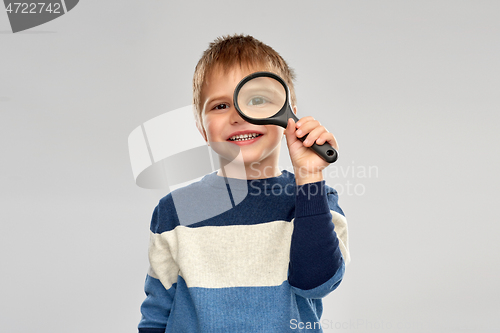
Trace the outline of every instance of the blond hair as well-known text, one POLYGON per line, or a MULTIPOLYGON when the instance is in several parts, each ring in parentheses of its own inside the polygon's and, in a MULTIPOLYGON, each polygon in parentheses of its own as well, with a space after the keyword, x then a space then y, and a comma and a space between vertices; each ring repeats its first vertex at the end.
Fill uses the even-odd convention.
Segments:
POLYGON ((202 124, 201 117, 203 109, 201 103, 201 92, 203 84, 207 76, 216 68, 220 68, 227 72, 236 65, 243 66, 250 68, 259 66, 282 77, 287 84, 290 90, 292 106, 296 105, 296 99, 294 87, 295 74, 292 68, 290 68, 286 62, 274 49, 251 36, 247 35, 236 34, 231 36, 229 35, 216 38, 204 52, 195 69, 193 80, 193 99, 195 118, 198 123, 202 124))

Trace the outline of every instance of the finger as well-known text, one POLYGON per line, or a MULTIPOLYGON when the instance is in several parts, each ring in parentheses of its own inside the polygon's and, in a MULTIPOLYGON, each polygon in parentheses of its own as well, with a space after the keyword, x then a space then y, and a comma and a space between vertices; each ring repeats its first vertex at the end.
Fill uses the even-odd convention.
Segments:
POLYGON ((338 144, 333 134, 329 132, 324 132, 326 133, 322 133, 318 139, 317 138, 316 142, 318 145, 322 145, 326 142, 327 142, 334 148, 338 151, 338 144))
POLYGON ((315 120, 311 120, 302 124, 300 128, 296 130, 297 137, 302 137, 307 134, 314 130, 315 128, 322 127, 319 122, 320 121, 315 120))
POLYGON ((324 132, 317 138, 316 143, 319 145, 321 145, 325 143, 330 138, 333 136, 332 134, 328 132, 324 132))
POLYGON ((314 120, 314 117, 310 116, 306 116, 301 118, 297 121, 296 126, 298 128, 304 124, 305 123, 309 121, 314 120))
POLYGON ((314 128, 308 135, 304 142, 303 142, 305 146, 312 146, 316 140, 320 137, 320 135, 328 131, 322 126, 317 126, 319 127, 314 128))
POLYGON ((320 134, 316 141, 317 144, 323 144, 328 141, 333 141, 334 137, 332 133, 326 132, 320 134))

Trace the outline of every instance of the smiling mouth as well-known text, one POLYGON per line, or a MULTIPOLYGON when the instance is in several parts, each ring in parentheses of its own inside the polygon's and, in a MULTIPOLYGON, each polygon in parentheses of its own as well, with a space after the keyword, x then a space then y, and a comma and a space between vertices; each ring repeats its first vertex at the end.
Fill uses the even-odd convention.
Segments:
POLYGON ((261 134, 259 134, 255 136, 249 136, 244 138, 240 138, 232 139, 230 138, 227 140, 235 142, 248 141, 252 140, 261 136, 263 135, 261 134))

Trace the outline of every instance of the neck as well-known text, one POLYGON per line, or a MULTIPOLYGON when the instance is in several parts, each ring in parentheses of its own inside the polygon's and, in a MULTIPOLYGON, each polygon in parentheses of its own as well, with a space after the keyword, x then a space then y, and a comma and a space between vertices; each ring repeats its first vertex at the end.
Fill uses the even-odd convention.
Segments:
POLYGON ((277 161, 273 163, 256 162, 250 163, 238 163, 234 161, 225 161, 228 163, 223 163, 224 161, 220 160, 221 169, 218 170, 217 175, 226 177, 231 178, 251 180, 254 179, 261 179, 275 177, 280 176, 282 173, 278 165, 277 161))

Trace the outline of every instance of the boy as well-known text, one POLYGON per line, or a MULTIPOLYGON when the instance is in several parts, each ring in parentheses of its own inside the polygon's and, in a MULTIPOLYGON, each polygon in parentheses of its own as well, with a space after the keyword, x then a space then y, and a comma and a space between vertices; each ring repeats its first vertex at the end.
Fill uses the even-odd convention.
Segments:
POLYGON ((161 199, 153 214, 151 225, 151 240, 149 250, 150 267, 145 284, 146 298, 141 307, 142 317, 138 327, 141 333, 180 332, 248 333, 261 332, 321 332, 322 298, 335 289, 342 280, 345 265, 349 260, 346 221, 338 203, 337 191, 325 184, 321 170, 330 165, 309 148, 315 140, 319 145, 327 141, 337 149, 336 138, 312 117, 303 117, 296 124, 290 119, 286 129, 273 125, 254 125, 242 120, 232 104, 234 88, 243 77, 255 71, 271 71, 281 76, 288 84, 295 113, 296 106, 292 71, 276 51, 250 36, 236 35, 217 39, 206 50, 195 69, 193 91, 196 125, 204 139, 219 155, 220 169, 185 187, 173 191, 161 199), (176 212, 173 196, 191 199, 196 196, 204 200, 192 200, 193 211, 204 212, 224 205, 229 192, 230 208, 185 223, 176 212), (295 174, 278 168, 280 141, 285 136, 295 174), (298 138, 307 134, 308 138, 302 143, 298 138))

